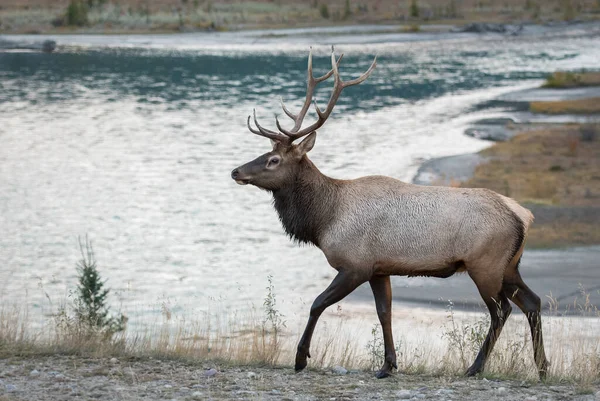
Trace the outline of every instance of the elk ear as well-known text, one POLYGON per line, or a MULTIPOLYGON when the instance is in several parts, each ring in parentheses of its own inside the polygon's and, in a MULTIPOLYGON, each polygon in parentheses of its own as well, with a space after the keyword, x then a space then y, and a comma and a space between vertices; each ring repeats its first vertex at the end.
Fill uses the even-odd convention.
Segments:
POLYGON ((297 147, 298 151, 302 156, 309 152, 313 147, 315 143, 316 137, 316 131, 314 131, 305 138, 297 147))
POLYGON ((272 139, 270 139, 271 144, 273 148, 274 151, 277 147, 279 143, 279 142, 276 141, 272 139))

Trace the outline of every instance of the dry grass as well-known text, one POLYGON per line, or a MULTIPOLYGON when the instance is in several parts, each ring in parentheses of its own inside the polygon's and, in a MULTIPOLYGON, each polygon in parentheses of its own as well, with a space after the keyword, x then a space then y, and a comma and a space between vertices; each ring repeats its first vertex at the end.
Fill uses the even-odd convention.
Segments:
MULTIPOLYGON (((28 315, 21 308, 4 308, 0 313, 0 357, 66 354, 99 357, 124 357, 173 359, 203 363, 209 361, 232 365, 292 366, 295 348, 300 334, 286 329, 277 334, 265 328, 264 320, 255 315, 241 316, 235 314, 227 318, 203 316, 196 319, 177 317, 167 310, 163 311, 162 319, 141 333, 127 333, 109 340, 91 336, 82 336, 80 332, 67 332, 51 318, 42 328, 34 329, 28 322, 28 315)), ((588 295, 584 291, 565 307, 553 299, 551 311, 544 314, 543 320, 547 354, 551 362, 548 382, 572 382, 584 388, 600 381, 600 344, 597 340, 597 334, 600 329, 600 313, 597 307, 590 304, 588 295), (577 317, 560 317, 565 313, 574 311, 577 317)), ((458 313, 449 308, 442 339, 432 333, 426 338, 409 337, 406 331, 395 334, 400 371, 410 374, 461 375, 474 359, 488 327, 487 313, 458 313)), ((365 324, 332 313, 323 317, 327 324, 321 323, 313 341, 311 367, 322 368, 338 365, 351 369, 373 370, 379 367, 383 357, 383 344, 378 326, 373 327, 371 339, 357 335, 365 324)), ((508 322, 486 368, 484 376, 536 381, 537 375, 534 365, 529 329, 523 315, 515 312, 508 322)))
POLYGON ((592 86, 600 86, 600 72, 564 72, 560 71, 552 74, 548 77, 543 87, 550 88, 568 88, 592 86))
POLYGON ((529 246, 557 246, 595 244, 600 243, 599 205, 600 193, 600 126, 593 125, 567 125, 562 127, 528 132, 518 135, 508 142, 499 143, 481 152, 489 161, 477 167, 473 177, 461 185, 465 187, 485 187, 515 199, 525 204, 535 212, 539 210, 540 217, 532 227, 528 241, 529 246))
POLYGON ((535 101, 530 103, 530 111, 537 113, 552 114, 596 114, 600 113, 600 98, 589 98, 587 99, 566 100, 558 101, 535 101))

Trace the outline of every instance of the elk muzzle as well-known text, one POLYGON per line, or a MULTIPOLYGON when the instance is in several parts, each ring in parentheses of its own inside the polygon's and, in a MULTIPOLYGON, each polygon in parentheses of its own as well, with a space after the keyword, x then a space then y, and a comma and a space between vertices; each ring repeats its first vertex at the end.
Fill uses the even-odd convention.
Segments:
POLYGON ((242 174, 241 172, 240 174, 239 168, 237 168, 233 170, 231 174, 231 178, 236 181, 237 184, 242 185, 246 185, 249 183, 249 179, 244 178, 242 174))

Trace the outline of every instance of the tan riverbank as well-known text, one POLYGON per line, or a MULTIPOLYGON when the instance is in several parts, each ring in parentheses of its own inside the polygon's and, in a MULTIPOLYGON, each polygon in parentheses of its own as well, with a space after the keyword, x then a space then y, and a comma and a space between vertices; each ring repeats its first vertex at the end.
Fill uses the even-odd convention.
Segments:
POLYGON ((595 0, 578 1, 576 5, 566 1, 524 2, 519 0, 459 1, 436 0, 399 2, 390 0, 378 0, 325 2, 321 1, 299 2, 284 0, 275 2, 266 0, 236 2, 232 1, 166 0, 155 1, 125 0, 117 2, 93 0, 80 2, 83 6, 68 15, 69 0, 6 0, 0 8, 0 33, 135 33, 278 28, 327 26, 361 24, 407 24, 397 29, 413 32, 432 24, 441 26, 460 25, 473 22, 518 23, 526 22, 543 23, 558 21, 595 20, 600 19, 600 7, 595 0))

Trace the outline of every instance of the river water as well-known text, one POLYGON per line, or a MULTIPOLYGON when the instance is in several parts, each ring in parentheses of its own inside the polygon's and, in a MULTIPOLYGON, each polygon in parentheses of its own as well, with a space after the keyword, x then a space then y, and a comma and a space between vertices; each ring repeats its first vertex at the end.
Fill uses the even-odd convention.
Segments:
MULTIPOLYGON (((0 53, 0 289, 2 302, 17 302, 43 312, 49 298, 56 303, 66 299, 76 283, 77 237, 88 234, 93 243, 99 268, 112 292, 112 303, 128 313, 131 323, 159 314, 165 302, 175 311, 243 311, 263 304, 268 275, 272 275, 279 307, 287 316, 298 314, 304 319, 309 305, 335 274, 317 248, 294 246, 282 231, 268 194, 255 188, 237 186, 229 177, 231 169, 269 150, 269 142, 248 132, 244 123, 254 107, 264 125, 274 127, 274 113, 280 113, 278 100, 281 95, 292 110, 300 107, 304 93, 306 60, 309 45, 314 44, 316 73, 329 69, 328 42, 340 43, 336 52, 345 54, 341 69, 344 78, 354 77, 367 69, 374 55, 378 54, 378 68, 364 84, 346 90, 326 126, 321 130, 310 157, 324 173, 342 179, 378 173, 409 181, 423 161, 431 157, 476 151, 490 144, 462 135, 467 123, 501 112, 490 100, 512 91, 538 86, 547 74, 558 69, 597 68, 600 57, 600 36, 580 30, 570 35, 531 34, 520 37, 461 35, 454 36, 313 32, 150 35, 146 36, 57 36, 61 51, 51 54, 24 52, 0 53)), ((329 82, 316 93, 320 104, 326 104, 329 82)), ((21 36, 4 39, 31 40, 36 38, 21 36)))

